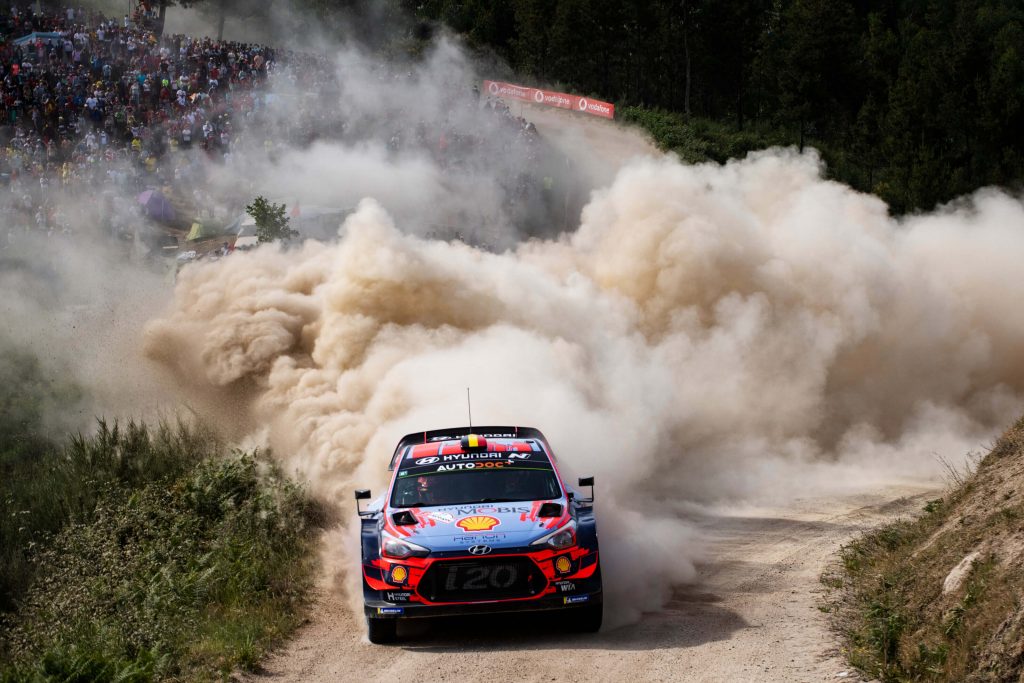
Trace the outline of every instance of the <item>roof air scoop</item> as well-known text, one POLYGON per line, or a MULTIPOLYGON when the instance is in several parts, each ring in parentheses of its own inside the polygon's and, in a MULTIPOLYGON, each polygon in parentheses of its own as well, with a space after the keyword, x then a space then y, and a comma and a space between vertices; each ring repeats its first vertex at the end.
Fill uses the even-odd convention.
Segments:
POLYGON ((393 515, 392 518, 395 524, 399 526, 408 526, 417 524, 418 522, 415 516, 408 510, 404 510, 393 515))
POLYGON ((559 503, 545 502, 540 508, 538 515, 539 518, 552 518, 561 516, 562 512, 562 507, 559 503))

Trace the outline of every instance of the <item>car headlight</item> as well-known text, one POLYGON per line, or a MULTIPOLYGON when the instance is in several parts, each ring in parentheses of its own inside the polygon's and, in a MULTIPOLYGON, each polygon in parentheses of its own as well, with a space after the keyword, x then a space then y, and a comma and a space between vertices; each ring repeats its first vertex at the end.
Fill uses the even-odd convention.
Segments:
POLYGON ((531 545, 546 545, 554 549, 563 549, 574 545, 576 541, 576 521, 570 520, 567 524, 544 536, 532 542, 531 545))
POLYGON ((401 540, 385 532, 381 532, 381 552, 382 556, 398 559, 402 559, 413 556, 420 557, 424 557, 430 554, 429 549, 411 542, 405 540, 401 540))

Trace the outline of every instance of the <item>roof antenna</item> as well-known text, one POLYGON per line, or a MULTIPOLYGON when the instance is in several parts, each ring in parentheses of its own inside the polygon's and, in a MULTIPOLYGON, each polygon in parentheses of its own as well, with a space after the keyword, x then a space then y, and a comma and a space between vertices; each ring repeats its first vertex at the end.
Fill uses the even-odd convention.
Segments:
POLYGON ((472 419, 471 406, 470 393, 470 389, 471 388, 467 387, 467 404, 469 416, 469 427, 472 432, 472 419))

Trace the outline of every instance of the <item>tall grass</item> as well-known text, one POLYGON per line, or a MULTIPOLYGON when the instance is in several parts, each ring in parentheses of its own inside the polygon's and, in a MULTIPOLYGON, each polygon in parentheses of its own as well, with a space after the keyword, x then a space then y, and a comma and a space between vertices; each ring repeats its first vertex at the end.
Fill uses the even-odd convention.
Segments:
POLYGON ((301 487, 282 476, 267 458, 258 453, 229 452, 207 427, 163 422, 153 429, 134 422, 110 425, 101 421, 94 436, 72 438, 66 447, 48 451, 42 459, 15 467, 18 476, 3 483, 5 513, 0 524, 4 551, 4 590, 15 608, 0 623, 0 677, 1 681, 206 679, 223 677, 235 667, 253 667, 268 646, 297 625, 312 572, 311 552, 320 513, 301 487))
POLYGON ((223 450, 223 445, 207 426, 162 421, 153 429, 132 420, 123 425, 100 420, 95 434, 89 436, 75 435, 64 447, 36 438, 34 449, 6 450, 2 465, 3 477, 0 481, 0 611, 11 611, 32 580, 36 564, 32 554, 68 524, 89 520, 103 494, 113 488, 136 489, 149 483, 178 477, 204 458, 223 450))

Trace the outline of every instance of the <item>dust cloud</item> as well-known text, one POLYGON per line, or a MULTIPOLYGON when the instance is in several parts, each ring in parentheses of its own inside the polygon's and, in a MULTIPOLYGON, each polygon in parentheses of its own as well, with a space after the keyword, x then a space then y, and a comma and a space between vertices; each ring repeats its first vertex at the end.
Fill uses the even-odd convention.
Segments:
POLYGON ((783 500, 812 492, 845 491, 937 475, 941 457, 957 462, 1018 413, 1024 380, 1022 284, 1006 276, 1024 245, 1024 207, 1014 198, 990 190, 938 213, 895 222, 880 201, 824 179, 816 154, 773 149, 724 165, 685 166, 672 157, 636 159, 586 205, 578 231, 554 240, 533 240, 501 254, 401 233, 378 202, 366 198, 346 223, 336 245, 308 241, 297 250, 267 247, 182 271, 171 310, 146 328, 146 350, 187 382, 211 407, 232 406, 225 419, 260 427, 280 459, 324 496, 346 502, 355 486, 383 487, 390 450, 403 433, 465 423, 464 387, 472 387, 476 422, 536 425, 546 433, 571 476, 596 475, 610 604, 618 622, 660 605, 674 584, 693 579, 700 538, 676 516, 685 503, 783 500))

